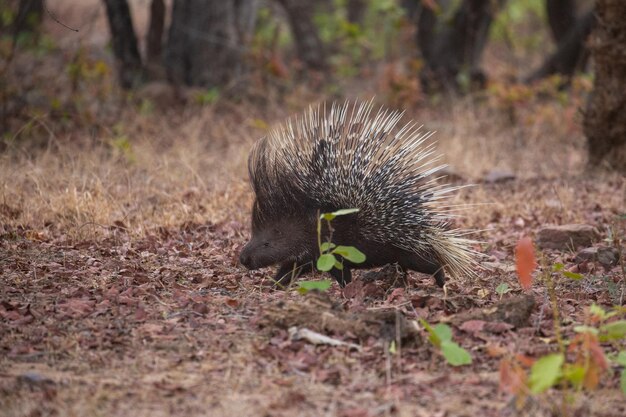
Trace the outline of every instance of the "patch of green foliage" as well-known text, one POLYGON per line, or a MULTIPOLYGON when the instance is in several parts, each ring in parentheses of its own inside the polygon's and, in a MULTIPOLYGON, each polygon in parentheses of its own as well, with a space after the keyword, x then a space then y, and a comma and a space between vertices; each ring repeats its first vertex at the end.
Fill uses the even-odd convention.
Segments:
POLYGON ((332 280, 328 279, 323 280, 315 281, 299 281, 297 290, 301 294, 305 294, 312 290, 316 290, 322 292, 324 292, 328 290, 332 284, 332 280))
POLYGON ((490 32, 490 39, 504 42, 514 49, 522 49, 535 50, 541 46, 545 41, 545 34, 537 31, 532 31, 527 35, 523 35, 524 31, 519 31, 520 27, 533 19, 542 23, 542 27, 546 27, 545 0, 509 0, 495 17, 490 32))
POLYGON ((442 323, 432 326, 423 319, 419 319, 421 324, 425 328, 429 335, 428 339, 431 344, 440 350, 442 354, 448 363, 453 366, 457 366, 468 365, 472 363, 472 358, 470 354, 458 344, 452 340, 452 331, 450 327, 442 323))
POLYGON ((211 88, 207 90, 196 95, 195 98, 196 103, 200 105, 208 105, 217 102, 220 96, 220 91, 216 88, 211 88))
POLYGON ((332 241, 332 227, 331 222, 338 216, 353 214, 360 210, 354 208, 352 209, 344 209, 329 213, 324 213, 319 216, 317 229, 318 237, 318 243, 320 254, 316 264, 318 270, 326 272, 334 268, 341 270, 343 269, 343 258, 354 263, 360 263, 364 262, 366 258, 364 254, 356 248, 352 246, 335 245, 332 241), (326 242, 321 241, 322 220, 326 221, 330 232, 330 236, 326 242))
MULTIPOLYGON (((319 216, 317 226, 318 243, 320 254, 316 263, 316 268, 321 271, 326 272, 334 268, 341 270, 343 269, 343 260, 345 259, 354 263, 361 263, 365 261, 366 257, 363 253, 356 248, 352 246, 337 245, 332 242, 332 233, 333 231, 331 222, 337 217, 356 213, 360 209, 353 208, 351 209, 343 209, 330 213, 323 213, 319 216), (322 242, 322 220, 326 221, 330 234, 327 241, 322 242)), ((302 295, 313 289, 321 291, 326 291, 330 286, 333 280, 323 280, 321 281, 301 281, 298 285, 298 290, 302 295)))
POLYGON ((496 287, 495 292, 500 296, 500 300, 501 299, 503 295, 511 291, 511 290, 508 284, 506 283, 501 283, 496 287))

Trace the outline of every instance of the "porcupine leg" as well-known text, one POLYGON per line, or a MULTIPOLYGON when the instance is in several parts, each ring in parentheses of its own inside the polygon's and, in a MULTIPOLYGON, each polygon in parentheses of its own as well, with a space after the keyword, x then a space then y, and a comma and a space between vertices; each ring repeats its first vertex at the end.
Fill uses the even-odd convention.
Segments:
POLYGON ((296 262, 292 261, 282 263, 275 275, 274 279, 276 287, 284 287, 288 286, 291 282, 293 278, 296 278, 300 275, 312 271, 311 263, 306 264, 298 266, 296 262))
POLYGON ((404 259, 400 267, 405 270, 410 269, 419 272, 431 275, 435 278, 436 283, 439 287, 443 287, 445 283, 445 273, 443 267, 437 262, 433 260, 429 260, 417 254, 413 254, 413 255, 404 259))
POLYGON ((351 272, 349 268, 345 264, 342 270, 334 268, 329 271, 330 275, 335 279, 342 288, 346 286, 347 284, 351 282, 351 272))

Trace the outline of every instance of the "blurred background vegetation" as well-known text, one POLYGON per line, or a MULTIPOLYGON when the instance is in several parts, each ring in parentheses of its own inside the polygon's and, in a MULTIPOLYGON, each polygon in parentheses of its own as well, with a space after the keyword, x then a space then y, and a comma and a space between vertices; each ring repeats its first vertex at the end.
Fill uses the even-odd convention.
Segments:
MULTIPOLYGON (((163 114, 174 125, 185 122, 184 114, 209 106, 226 111, 251 105, 259 109, 287 107, 295 95, 303 100, 324 101, 372 97, 391 106, 404 109, 443 108, 460 99, 494 110, 512 125, 537 122, 533 113, 541 112, 541 103, 546 101, 572 107, 585 131, 590 163, 624 170, 626 131, 625 100, 626 2, 618 0, 229 0, 219 1, 181 0, 90 0, 84 1, 0 0, 0 127, 3 150, 23 144, 35 149, 48 143, 51 135, 97 138, 102 131, 113 133, 123 153, 127 139, 118 131, 122 113, 133 111, 138 115, 163 114)), ((265 118, 254 121, 263 128, 265 118)))

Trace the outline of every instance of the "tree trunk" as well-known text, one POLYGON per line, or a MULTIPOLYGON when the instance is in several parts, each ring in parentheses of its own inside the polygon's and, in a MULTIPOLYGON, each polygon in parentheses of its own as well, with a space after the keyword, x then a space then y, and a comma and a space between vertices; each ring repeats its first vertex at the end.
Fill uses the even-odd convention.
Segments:
POLYGON ((596 21, 594 12, 590 11, 578 20, 574 27, 560 41, 555 52, 547 57, 542 66, 527 78, 525 82, 532 82, 555 74, 559 74, 570 77, 578 70, 584 68, 588 57, 588 53, 585 48, 585 41, 591 32, 596 21))
POLYGON ((589 39, 589 46, 595 65, 595 77, 594 88, 589 98, 584 116, 583 125, 588 147, 590 165, 603 164, 626 173, 626 0, 596 0, 596 6, 597 24, 589 39))
POLYGON ((417 43, 426 64, 422 76, 422 82, 427 90, 449 89, 459 91, 461 86, 458 81, 458 75, 464 71, 468 74, 471 82, 475 82, 481 86, 485 84, 486 77, 480 67, 480 62, 494 15, 505 0, 463 0, 461 3, 449 0, 440 2, 441 10, 437 15, 431 8, 422 5, 416 16, 418 28, 417 33, 417 43))
POLYGON ((308 69, 323 71, 327 70, 326 52, 313 21, 315 2, 304 0, 277 0, 282 5, 288 16, 294 41, 296 45, 298 57, 308 69))
POLYGON ((244 58, 246 45, 254 27, 257 5, 257 0, 226 0, 207 2, 203 0, 174 0, 171 24, 165 54, 165 63, 169 79, 176 84, 222 88, 235 81, 240 81, 246 70, 244 58))
POLYGON ((576 13, 576 0, 546 0, 546 11, 549 25, 553 39, 555 40, 558 45, 567 35, 569 31, 573 29, 577 22, 576 13))
POLYGON ((104 0, 106 8, 111 35, 114 55, 117 61, 119 78, 122 88, 127 89, 135 87, 141 84, 144 79, 144 73, 136 37, 128 4, 126 0, 104 0))
POLYGON ((346 5, 347 9, 347 20, 352 23, 361 24, 363 20, 364 14, 366 10, 366 4, 364 0, 348 0, 346 5))
POLYGON ((165 19, 165 5, 163 0, 152 0, 150 10, 150 20, 148 30, 146 36, 146 61, 148 68, 152 74, 158 73, 161 66, 163 36, 165 19))
POLYGON ((44 9, 43 6, 43 0, 20 0, 19 5, 18 12, 14 22, 14 33, 29 32, 38 32, 42 19, 44 9))

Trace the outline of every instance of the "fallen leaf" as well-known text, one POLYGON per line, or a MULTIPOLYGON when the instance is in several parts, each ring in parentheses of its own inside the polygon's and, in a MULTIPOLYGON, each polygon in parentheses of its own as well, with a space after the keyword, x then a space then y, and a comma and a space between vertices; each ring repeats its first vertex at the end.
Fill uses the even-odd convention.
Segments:
POLYGON ((520 284, 525 289, 529 289, 532 284, 532 273, 537 266, 534 247, 532 240, 528 237, 524 237, 518 241, 516 248, 516 267, 520 284))

